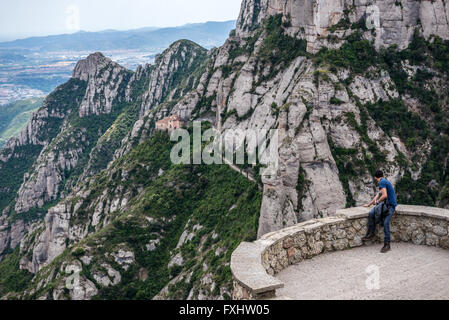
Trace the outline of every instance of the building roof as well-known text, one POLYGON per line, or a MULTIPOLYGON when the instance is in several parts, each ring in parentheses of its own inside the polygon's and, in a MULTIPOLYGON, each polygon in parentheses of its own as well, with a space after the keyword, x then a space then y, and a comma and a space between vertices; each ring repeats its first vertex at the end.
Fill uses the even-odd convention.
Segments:
POLYGON ((174 121, 176 121, 185 122, 177 115, 173 115, 168 117, 167 117, 157 122, 158 123, 166 123, 174 121))

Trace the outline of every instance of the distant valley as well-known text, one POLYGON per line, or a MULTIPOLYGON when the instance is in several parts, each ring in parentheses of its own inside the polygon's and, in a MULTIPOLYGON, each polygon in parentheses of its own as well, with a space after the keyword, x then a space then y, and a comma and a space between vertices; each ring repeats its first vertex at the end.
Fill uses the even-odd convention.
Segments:
POLYGON ((12 137, 19 135, 20 133, 27 124, 31 117, 33 112, 42 106, 43 100, 43 96, 38 98, 32 98, 25 100, 17 101, 4 106, 0 106, 0 148, 12 137))
POLYGON ((108 57, 129 69, 134 70, 140 65, 153 62, 156 55, 160 53, 172 43, 180 39, 189 39, 208 49, 222 45, 228 36, 230 31, 235 28, 236 21, 228 21, 224 22, 210 22, 184 25, 180 27, 166 28, 148 28, 126 31, 109 30, 100 32, 80 32, 73 34, 30 38, 0 43, 0 106, 12 102, 46 95, 58 86, 68 80, 77 61, 84 58, 92 52, 101 51, 108 57))

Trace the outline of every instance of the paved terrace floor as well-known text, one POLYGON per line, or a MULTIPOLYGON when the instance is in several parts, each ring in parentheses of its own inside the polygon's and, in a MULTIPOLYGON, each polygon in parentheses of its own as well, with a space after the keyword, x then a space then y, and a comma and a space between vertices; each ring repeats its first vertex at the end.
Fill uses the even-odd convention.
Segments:
POLYGON ((371 245, 345 251, 324 254, 285 269, 275 277, 285 283, 285 288, 277 290, 277 296, 285 296, 295 300, 426 300, 430 299, 445 300, 449 299, 449 251, 431 247, 400 244, 392 244, 392 251, 386 254, 380 254, 381 244, 371 245), (367 279, 375 280, 372 269, 366 269, 372 266, 378 266, 379 274, 379 290, 367 290, 367 279))

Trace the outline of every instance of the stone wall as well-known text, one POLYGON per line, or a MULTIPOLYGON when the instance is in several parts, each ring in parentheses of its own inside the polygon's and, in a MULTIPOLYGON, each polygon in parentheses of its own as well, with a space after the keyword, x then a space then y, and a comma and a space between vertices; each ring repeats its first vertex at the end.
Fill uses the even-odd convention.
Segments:
MULTIPOLYGON (((338 211, 336 216, 317 220, 313 220, 276 232, 265 235, 258 241, 251 243, 242 243, 234 252, 231 259, 231 268, 234 279, 234 285, 233 300, 256 300, 276 297, 276 289, 282 288, 284 284, 272 276, 293 264, 297 264, 306 259, 310 259, 317 255, 328 252, 344 250, 358 247, 363 245, 362 239, 367 233, 368 216, 370 209, 366 208, 353 208, 338 211)), ((417 245, 425 245, 449 249, 449 210, 434 208, 414 206, 398 206, 397 211, 391 222, 392 242, 410 242, 417 245)), ((384 234, 382 228, 378 226, 376 241, 382 242, 384 234)))

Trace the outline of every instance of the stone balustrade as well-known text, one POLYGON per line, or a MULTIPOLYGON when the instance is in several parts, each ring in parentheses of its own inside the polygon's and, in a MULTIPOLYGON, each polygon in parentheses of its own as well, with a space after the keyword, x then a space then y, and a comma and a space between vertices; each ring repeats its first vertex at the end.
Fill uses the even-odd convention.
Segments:
MULTIPOLYGON (((276 289, 283 288, 284 284, 273 276, 291 265, 297 264, 305 260, 326 252, 338 251, 363 246, 362 238, 367 234, 369 208, 351 208, 338 211, 335 216, 321 219, 308 221, 280 231, 267 234, 260 239, 252 243, 243 242, 233 253, 231 260, 231 268, 234 280, 233 300, 254 300, 271 299, 276 297, 276 289)), ((449 249, 449 210, 428 207, 400 205, 391 221, 391 234, 393 242, 410 242, 416 245, 425 245, 449 249)), ((383 242, 383 228, 378 226, 377 237, 376 241, 383 242)))

